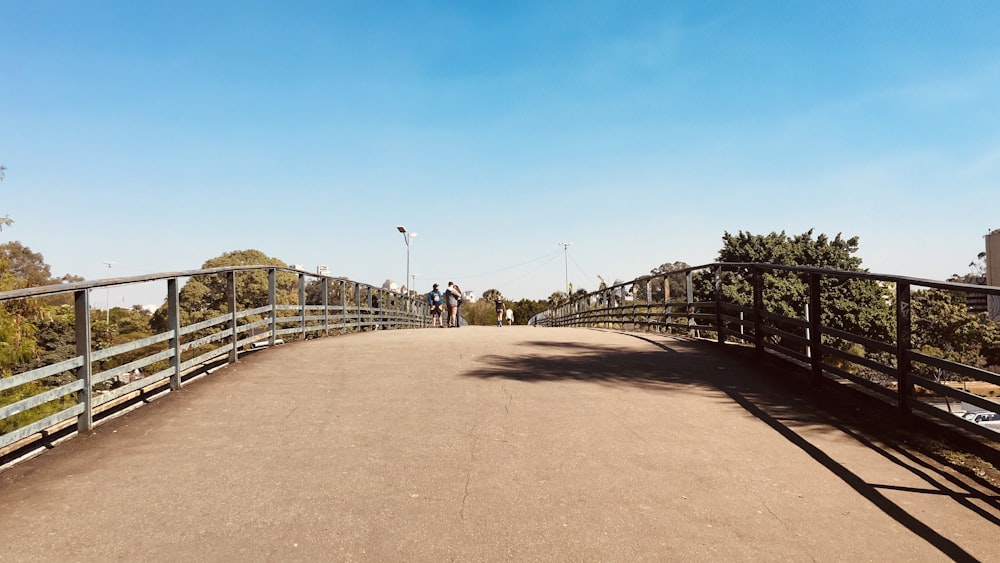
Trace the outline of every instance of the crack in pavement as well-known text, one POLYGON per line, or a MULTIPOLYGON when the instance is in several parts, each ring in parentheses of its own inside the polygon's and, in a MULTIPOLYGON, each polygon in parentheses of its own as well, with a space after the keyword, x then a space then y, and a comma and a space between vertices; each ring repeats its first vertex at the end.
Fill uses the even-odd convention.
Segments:
POLYGON ((465 522, 465 510, 469 496, 469 492, 471 481, 472 465, 475 460, 477 447, 476 430, 476 423, 474 422, 470 427, 467 433, 469 440, 469 462, 466 467, 465 474, 465 479, 464 490, 459 513, 461 521, 465 522))

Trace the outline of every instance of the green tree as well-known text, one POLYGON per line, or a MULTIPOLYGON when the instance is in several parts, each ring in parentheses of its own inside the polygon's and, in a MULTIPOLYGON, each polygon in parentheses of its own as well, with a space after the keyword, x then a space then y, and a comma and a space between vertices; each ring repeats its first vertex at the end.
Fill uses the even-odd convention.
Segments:
MULTIPOLYGON (((970 313, 966 304, 965 294, 961 292, 952 292, 936 289, 930 289, 912 293, 911 300, 912 344, 914 349, 929 355, 980 368, 1000 365, 1000 325, 989 321, 985 313, 970 313)), ((921 375, 939 381, 961 378, 929 365, 917 364, 914 369, 921 375)))
MULTIPOLYGON (((28 371, 32 362, 38 358, 40 347, 38 343, 39 326, 52 316, 40 300, 27 298, 4 301, 0 306, 0 377, 8 377, 17 372, 28 371)), ((12 415, 0 420, 0 434, 9 432, 70 406, 76 400, 72 394, 12 415)), ((51 381, 35 381, 0 391, 0 406, 8 405, 39 394, 54 385, 51 381)), ((21 278, 12 271, 8 257, 0 252, 0 292, 28 287, 28 281, 21 278)))
POLYGON ((488 302, 492 303, 498 295, 502 297, 502 293, 497 289, 488 289, 482 293, 482 300, 488 301, 488 302))
POLYGON ((484 298, 473 302, 466 301, 461 307, 461 315, 469 325, 480 326, 496 325, 496 317, 493 302, 484 298))
MULTIPOLYGON (((196 275, 186 282, 179 295, 182 325, 190 324, 214 318, 228 312, 227 279, 225 274, 196 275)), ((255 308, 267 305, 269 301, 268 271, 262 269, 236 272, 236 292, 237 308, 241 310, 255 308)), ((270 257, 258 250, 228 251, 218 257, 208 260, 202 265, 202 269, 237 266, 286 266, 285 261, 270 257)), ((288 272, 278 272, 276 279, 276 299, 283 304, 298 304, 298 275, 288 272)), ((167 329, 166 308, 165 304, 154 313, 151 324, 154 330, 161 332, 167 329)), ((248 317, 243 320, 247 322, 253 319, 248 317)))
MULTIPOLYGON (((861 267, 862 259, 854 254, 858 251, 859 237, 844 238, 839 234, 831 239, 823 233, 813 239, 813 229, 790 238, 784 232, 756 235, 740 231, 736 236, 726 232, 723 237, 723 246, 718 255, 718 262, 749 262, 812 267, 855 272, 867 272, 861 267)), ((851 332, 882 341, 890 341, 894 338, 895 321, 888 287, 871 280, 846 279, 824 276, 821 282, 823 312, 821 322, 826 326, 851 332)), ((764 272, 764 302, 767 310, 798 319, 804 317, 809 297, 808 276, 793 272, 774 270, 764 272)), ((753 298, 751 274, 748 268, 738 268, 733 275, 728 275, 722 287, 724 300, 751 307, 753 298)), ((712 298, 702 283, 703 298, 712 298)))
MULTIPOLYGON (((823 234, 813 238, 813 229, 792 238, 783 232, 757 235, 741 231, 735 235, 725 232, 718 262, 762 263, 811 267, 864 273, 861 258, 855 255, 858 249, 858 237, 844 238, 839 234, 832 239, 823 234)), ((823 276, 821 280, 821 322, 824 326, 842 330, 884 342, 893 342, 895 335, 895 318, 892 307, 891 288, 874 280, 852 279, 823 276)), ((781 270, 765 270, 762 277, 764 284, 763 300, 766 310, 792 318, 805 318, 809 298, 809 275, 781 270)), ((753 302, 751 269, 746 266, 724 271, 721 288, 722 300, 749 307, 753 302)), ((702 271, 695 278, 696 300, 714 300, 713 272, 702 271)), ((863 350, 858 346, 824 335, 824 343, 864 356, 877 357, 877 352, 863 350)), ((782 325, 784 330, 804 336, 804 328, 782 325)), ((866 371, 852 364, 844 367, 856 372, 866 371)), ((789 344, 793 349, 802 347, 789 344)))
MULTIPOLYGON (((323 301, 323 284, 321 279, 313 279, 307 284, 305 293, 306 297, 306 303, 312 305, 320 305, 323 301)), ((338 306, 342 301, 341 291, 342 293, 341 281, 337 280, 328 280, 327 302, 330 307, 338 306)), ((351 289, 349 286, 344 293, 349 297, 351 293, 351 289)))
POLYGON ((42 254, 33 252, 17 240, 0 245, 0 253, 7 261, 7 268, 10 273, 25 283, 24 287, 36 287, 53 283, 50 266, 44 262, 42 254))
POLYGON ((559 291, 551 293, 547 301, 548 307, 550 309, 555 309, 559 307, 564 304, 568 303, 569 299, 568 295, 565 292, 559 291))
POLYGON ((525 325, 531 317, 539 313, 548 309, 548 303, 543 300, 520 299, 516 302, 509 305, 514 312, 514 324, 525 325))
MULTIPOLYGON (((7 270, 11 276, 17 279, 19 287, 36 287, 71 282, 82 281, 83 277, 67 274, 57 278, 52 277, 50 266, 45 262, 42 253, 36 253, 18 241, 0 244, 0 255, 7 263, 7 270)), ((39 298, 42 303, 55 306, 72 304, 72 295, 66 294, 39 298)))
POLYGON ((652 300, 659 301, 663 299, 663 278, 668 281, 670 297, 670 301, 684 301, 687 295, 686 284, 686 275, 683 271, 691 267, 687 263, 680 261, 676 261, 671 263, 663 263, 650 271, 651 275, 654 276, 654 284, 652 290, 652 300))
POLYGON ((687 263, 680 261, 676 261, 671 263, 664 263, 651 270, 650 273, 655 276, 663 275, 672 273, 682 271, 690 267, 687 263))

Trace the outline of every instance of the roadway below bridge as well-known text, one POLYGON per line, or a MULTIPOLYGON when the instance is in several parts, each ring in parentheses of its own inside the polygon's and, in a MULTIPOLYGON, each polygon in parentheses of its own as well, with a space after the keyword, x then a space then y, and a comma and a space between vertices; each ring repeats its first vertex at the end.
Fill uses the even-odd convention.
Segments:
POLYGON ((553 329, 514 326, 384 331, 299 342, 256 352, 233 364, 0 473, 0 559, 8 561, 729 561, 900 561, 997 560, 1000 556, 1000 505, 997 490, 984 480, 966 476, 917 453, 873 439, 837 417, 817 408, 771 370, 720 350, 716 344, 662 336, 583 329, 553 329))

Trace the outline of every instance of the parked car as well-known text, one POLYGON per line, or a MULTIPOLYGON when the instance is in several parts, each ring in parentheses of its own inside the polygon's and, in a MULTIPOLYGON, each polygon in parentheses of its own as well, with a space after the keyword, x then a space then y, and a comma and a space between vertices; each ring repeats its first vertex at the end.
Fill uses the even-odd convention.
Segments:
POLYGON ((999 420, 997 413, 987 412, 981 412, 976 414, 971 420, 976 423, 980 423, 999 420))
POLYGON ((996 431, 1000 431, 1000 414, 987 411, 980 411, 978 412, 967 412, 962 417, 966 420, 991 429, 996 431))

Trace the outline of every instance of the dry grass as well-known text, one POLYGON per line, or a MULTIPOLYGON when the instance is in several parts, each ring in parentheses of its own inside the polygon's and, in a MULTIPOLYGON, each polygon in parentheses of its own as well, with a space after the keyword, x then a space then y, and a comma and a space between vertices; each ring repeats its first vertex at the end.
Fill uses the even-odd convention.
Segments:
POLYGON ((995 385, 987 382, 976 381, 964 382, 957 382, 951 381, 946 383, 950 387, 961 390, 984 397, 1000 397, 1000 386, 995 385))

